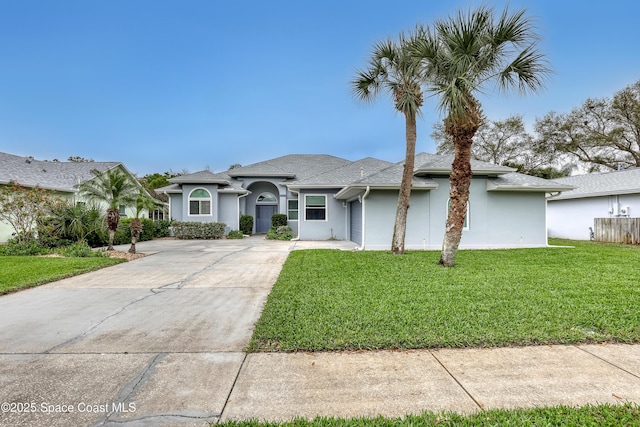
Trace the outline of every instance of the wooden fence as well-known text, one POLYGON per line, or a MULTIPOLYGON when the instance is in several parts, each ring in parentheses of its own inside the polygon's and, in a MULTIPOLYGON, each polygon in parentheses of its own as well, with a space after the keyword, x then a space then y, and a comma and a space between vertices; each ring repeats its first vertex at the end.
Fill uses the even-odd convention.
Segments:
POLYGON ((594 233, 595 241, 604 242, 632 244, 636 245, 640 244, 640 218, 594 218, 594 233))

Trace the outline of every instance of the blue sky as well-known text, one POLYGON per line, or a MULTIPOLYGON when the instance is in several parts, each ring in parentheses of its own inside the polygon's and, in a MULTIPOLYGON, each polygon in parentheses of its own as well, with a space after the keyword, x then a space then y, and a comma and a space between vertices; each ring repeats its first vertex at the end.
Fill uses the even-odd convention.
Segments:
MULTIPOLYGON (((362 104, 352 97, 349 85, 357 67, 365 67, 373 43, 423 23, 427 23, 480 2, 411 0, 379 1, 267 1, 61 0, 0 0, 0 151, 46 159, 80 156, 102 161, 122 161, 135 174, 172 171, 225 170, 232 163, 248 164, 291 153, 325 153, 353 160, 368 156, 399 162, 404 157, 404 118, 394 111, 391 100, 383 94, 374 104, 362 104)), ((528 124, 550 111, 568 112, 589 97, 606 97, 640 79, 640 52, 638 46, 638 23, 640 2, 611 0, 606 2, 511 0, 510 8, 525 8, 533 16, 554 73, 542 94, 523 97, 489 93, 481 99, 486 117, 497 120, 519 113, 528 124)), ((419 123, 417 151, 433 152, 432 124, 442 119, 432 99, 427 100, 419 123)), ((501 10, 507 2, 498 1, 486 3, 501 10)))

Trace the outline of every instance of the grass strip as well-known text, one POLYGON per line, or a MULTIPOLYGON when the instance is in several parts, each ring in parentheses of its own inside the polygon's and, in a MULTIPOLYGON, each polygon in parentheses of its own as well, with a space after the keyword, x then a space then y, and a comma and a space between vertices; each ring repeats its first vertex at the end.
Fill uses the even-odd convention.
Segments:
POLYGON ((99 257, 80 258, 82 257, 64 258, 29 256, 0 256, 0 295, 35 286, 117 264, 125 260, 122 259, 99 257))
POLYGON ((384 427, 423 426, 454 427, 516 426, 640 426, 640 409, 637 404, 627 403, 620 405, 603 404, 599 405, 588 405, 579 408, 563 406, 523 409, 495 409, 484 411, 469 415, 463 415, 447 412, 438 413, 426 412, 420 415, 410 415, 400 418, 366 417, 348 419, 338 418, 318 417, 312 420, 296 419, 292 421, 283 423, 251 421, 228 421, 214 425, 224 427, 352 427, 361 426, 384 427))

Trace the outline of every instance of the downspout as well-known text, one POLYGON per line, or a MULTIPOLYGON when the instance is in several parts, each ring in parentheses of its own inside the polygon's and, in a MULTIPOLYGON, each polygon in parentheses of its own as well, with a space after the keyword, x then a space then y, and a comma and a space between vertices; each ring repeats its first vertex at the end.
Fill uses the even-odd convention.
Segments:
POLYGON ((360 251, 365 249, 366 235, 366 205, 365 200, 369 194, 370 190, 370 186, 367 186, 366 189, 365 193, 363 194, 361 198, 362 208, 362 243, 360 247, 356 246, 355 250, 360 251))

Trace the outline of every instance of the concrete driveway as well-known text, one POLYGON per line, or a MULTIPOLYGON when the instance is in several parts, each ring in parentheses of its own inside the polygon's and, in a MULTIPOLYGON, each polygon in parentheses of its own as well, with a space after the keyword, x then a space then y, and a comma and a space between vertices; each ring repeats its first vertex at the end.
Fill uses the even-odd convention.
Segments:
POLYGON ((296 243, 265 240, 259 236, 239 241, 188 241, 166 240, 139 243, 138 250, 151 255, 142 259, 13 294, 0 297, 0 392, 3 404, 0 425, 119 425, 127 420, 132 425, 202 425, 219 419, 246 356, 243 351, 249 341, 254 324, 290 250, 296 243))

